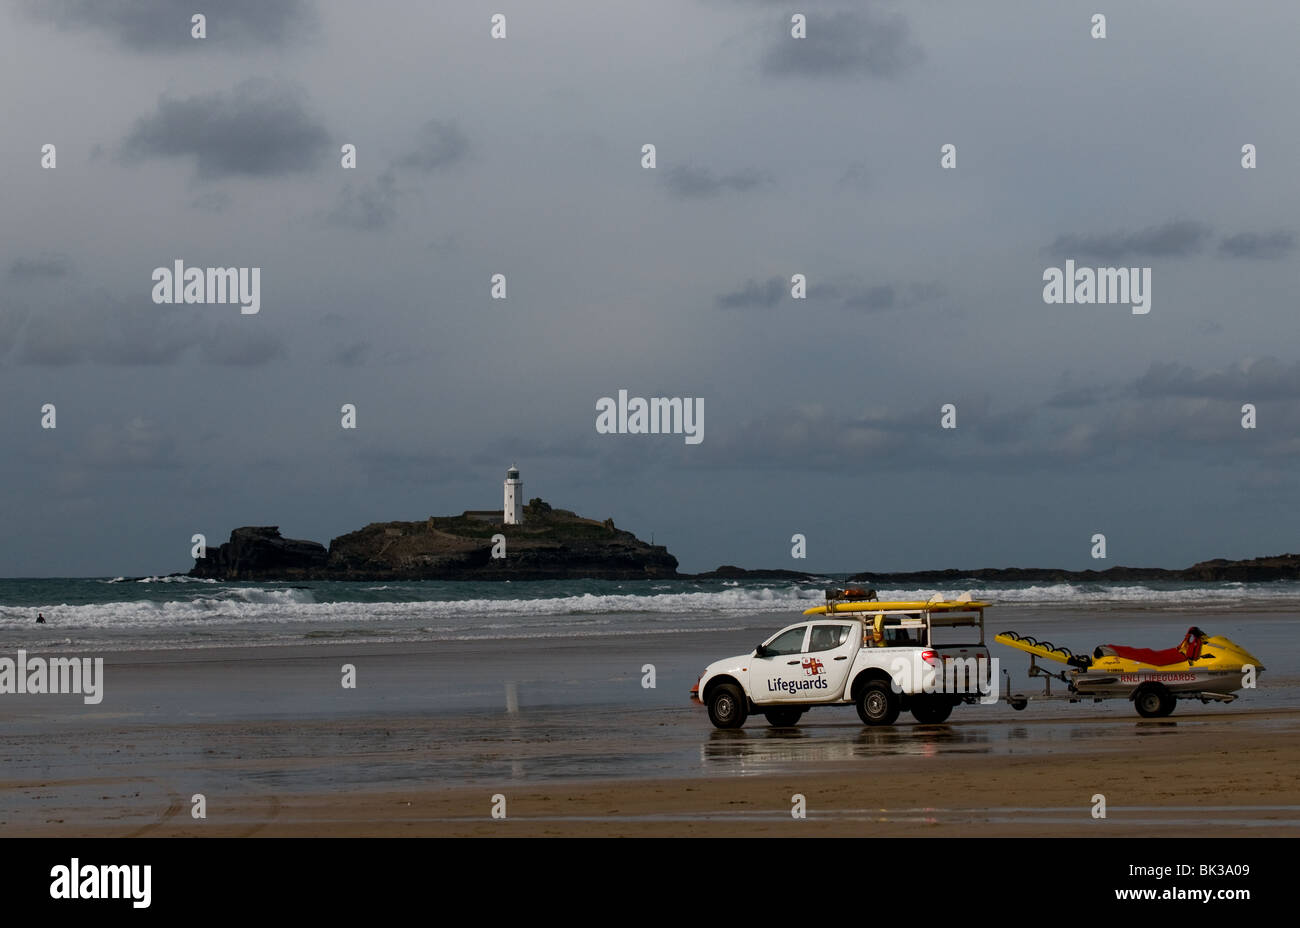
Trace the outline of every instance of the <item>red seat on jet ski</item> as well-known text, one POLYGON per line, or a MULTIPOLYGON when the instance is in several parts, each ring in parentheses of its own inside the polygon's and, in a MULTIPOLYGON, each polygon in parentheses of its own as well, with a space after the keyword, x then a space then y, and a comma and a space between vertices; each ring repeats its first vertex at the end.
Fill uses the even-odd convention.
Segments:
POLYGON ((1158 666, 1186 663, 1188 659, 1186 655, 1177 648, 1159 650, 1111 645, 1107 645, 1118 657, 1158 666))

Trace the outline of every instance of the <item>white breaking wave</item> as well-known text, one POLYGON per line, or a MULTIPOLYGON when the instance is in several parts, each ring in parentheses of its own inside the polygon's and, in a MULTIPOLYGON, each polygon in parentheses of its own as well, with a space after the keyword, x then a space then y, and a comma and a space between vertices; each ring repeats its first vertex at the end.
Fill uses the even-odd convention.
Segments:
MULTIPOLYGON (((652 594, 584 594, 549 598, 437 600, 412 602, 317 602, 312 589, 235 587, 188 599, 160 602, 147 600, 83 605, 0 606, 0 627, 29 627, 36 612, 43 612, 61 629, 210 629, 224 625, 337 624, 368 625, 372 623, 421 624, 443 628, 493 628, 502 619, 501 628, 568 626, 589 628, 607 623, 610 617, 636 615, 651 623, 663 621, 655 616, 693 620, 701 617, 785 613, 794 618, 806 608, 824 601, 824 589, 794 586, 775 589, 767 587, 731 587, 721 590, 652 594)), ((1064 605, 1101 603, 1163 605, 1300 602, 1300 584, 1238 584, 1159 590, 1143 586, 1061 584, 1005 589, 969 589, 974 596, 998 604, 1064 605)), ((880 589, 880 600, 923 601, 940 592, 945 598, 955 598, 966 589, 880 589)))
POLYGON ((60 628, 151 628, 253 623, 318 622, 379 622, 397 620, 472 620, 481 627, 483 617, 551 617, 584 618, 591 624, 602 622, 606 616, 631 613, 661 613, 667 615, 736 615, 758 612, 780 612, 805 608, 823 595, 821 590, 728 590, 716 593, 696 592, 648 596, 586 594, 564 597, 511 600, 487 599, 408 602, 316 602, 310 589, 268 589, 252 587, 224 590, 226 598, 204 596, 185 601, 139 601, 82 605, 50 605, 22 608, 0 607, 0 627, 31 624, 31 613, 40 610, 56 620, 60 628))

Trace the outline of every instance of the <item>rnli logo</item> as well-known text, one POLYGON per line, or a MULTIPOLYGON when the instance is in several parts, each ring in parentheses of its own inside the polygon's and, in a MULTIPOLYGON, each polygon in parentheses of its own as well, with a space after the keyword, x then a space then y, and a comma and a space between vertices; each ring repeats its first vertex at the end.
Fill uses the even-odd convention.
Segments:
POLYGON ((813 676, 824 673, 824 664, 815 658, 811 657, 803 659, 802 666, 806 675, 813 676))

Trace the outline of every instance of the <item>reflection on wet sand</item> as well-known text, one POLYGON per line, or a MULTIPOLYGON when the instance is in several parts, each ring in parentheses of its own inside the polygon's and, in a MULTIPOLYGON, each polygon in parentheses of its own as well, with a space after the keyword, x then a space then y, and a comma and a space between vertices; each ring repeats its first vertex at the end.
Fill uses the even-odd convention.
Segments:
POLYGON ((853 734, 850 726, 836 726, 832 728, 770 728, 763 730, 712 730, 701 747, 701 760, 707 766, 725 766, 729 764, 769 768, 788 765, 796 767, 813 762, 846 761, 884 755, 934 756, 940 753, 989 753, 993 751, 990 735, 982 726, 956 726, 942 724, 859 729, 853 734))

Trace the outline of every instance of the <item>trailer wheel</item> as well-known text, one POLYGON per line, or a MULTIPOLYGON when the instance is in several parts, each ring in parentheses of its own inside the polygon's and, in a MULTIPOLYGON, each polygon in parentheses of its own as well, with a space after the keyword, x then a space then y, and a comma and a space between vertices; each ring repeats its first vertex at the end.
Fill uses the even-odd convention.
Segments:
POLYGON ((1138 688, 1133 697, 1133 701, 1139 715, 1145 718, 1155 718, 1167 716, 1174 710, 1176 699, 1164 685, 1156 683, 1147 683, 1138 688))
POLYGON ((721 684, 712 691, 709 698, 708 711, 711 722, 719 729, 734 729, 743 726, 748 713, 744 695, 737 686, 730 684, 721 684))
POLYGON ((917 722, 921 724, 939 724, 945 721, 950 715, 954 705, 950 700, 940 697, 931 696, 914 699, 911 711, 917 722))
POLYGON ((857 703, 857 710, 861 720, 868 726, 881 726, 893 724, 900 712, 901 708, 899 696, 893 692, 890 681, 872 680, 866 684, 859 696, 857 703))
POLYGON ((777 728, 792 727, 796 726, 805 710, 794 708, 778 708, 765 710, 763 714, 770 725, 777 728))

